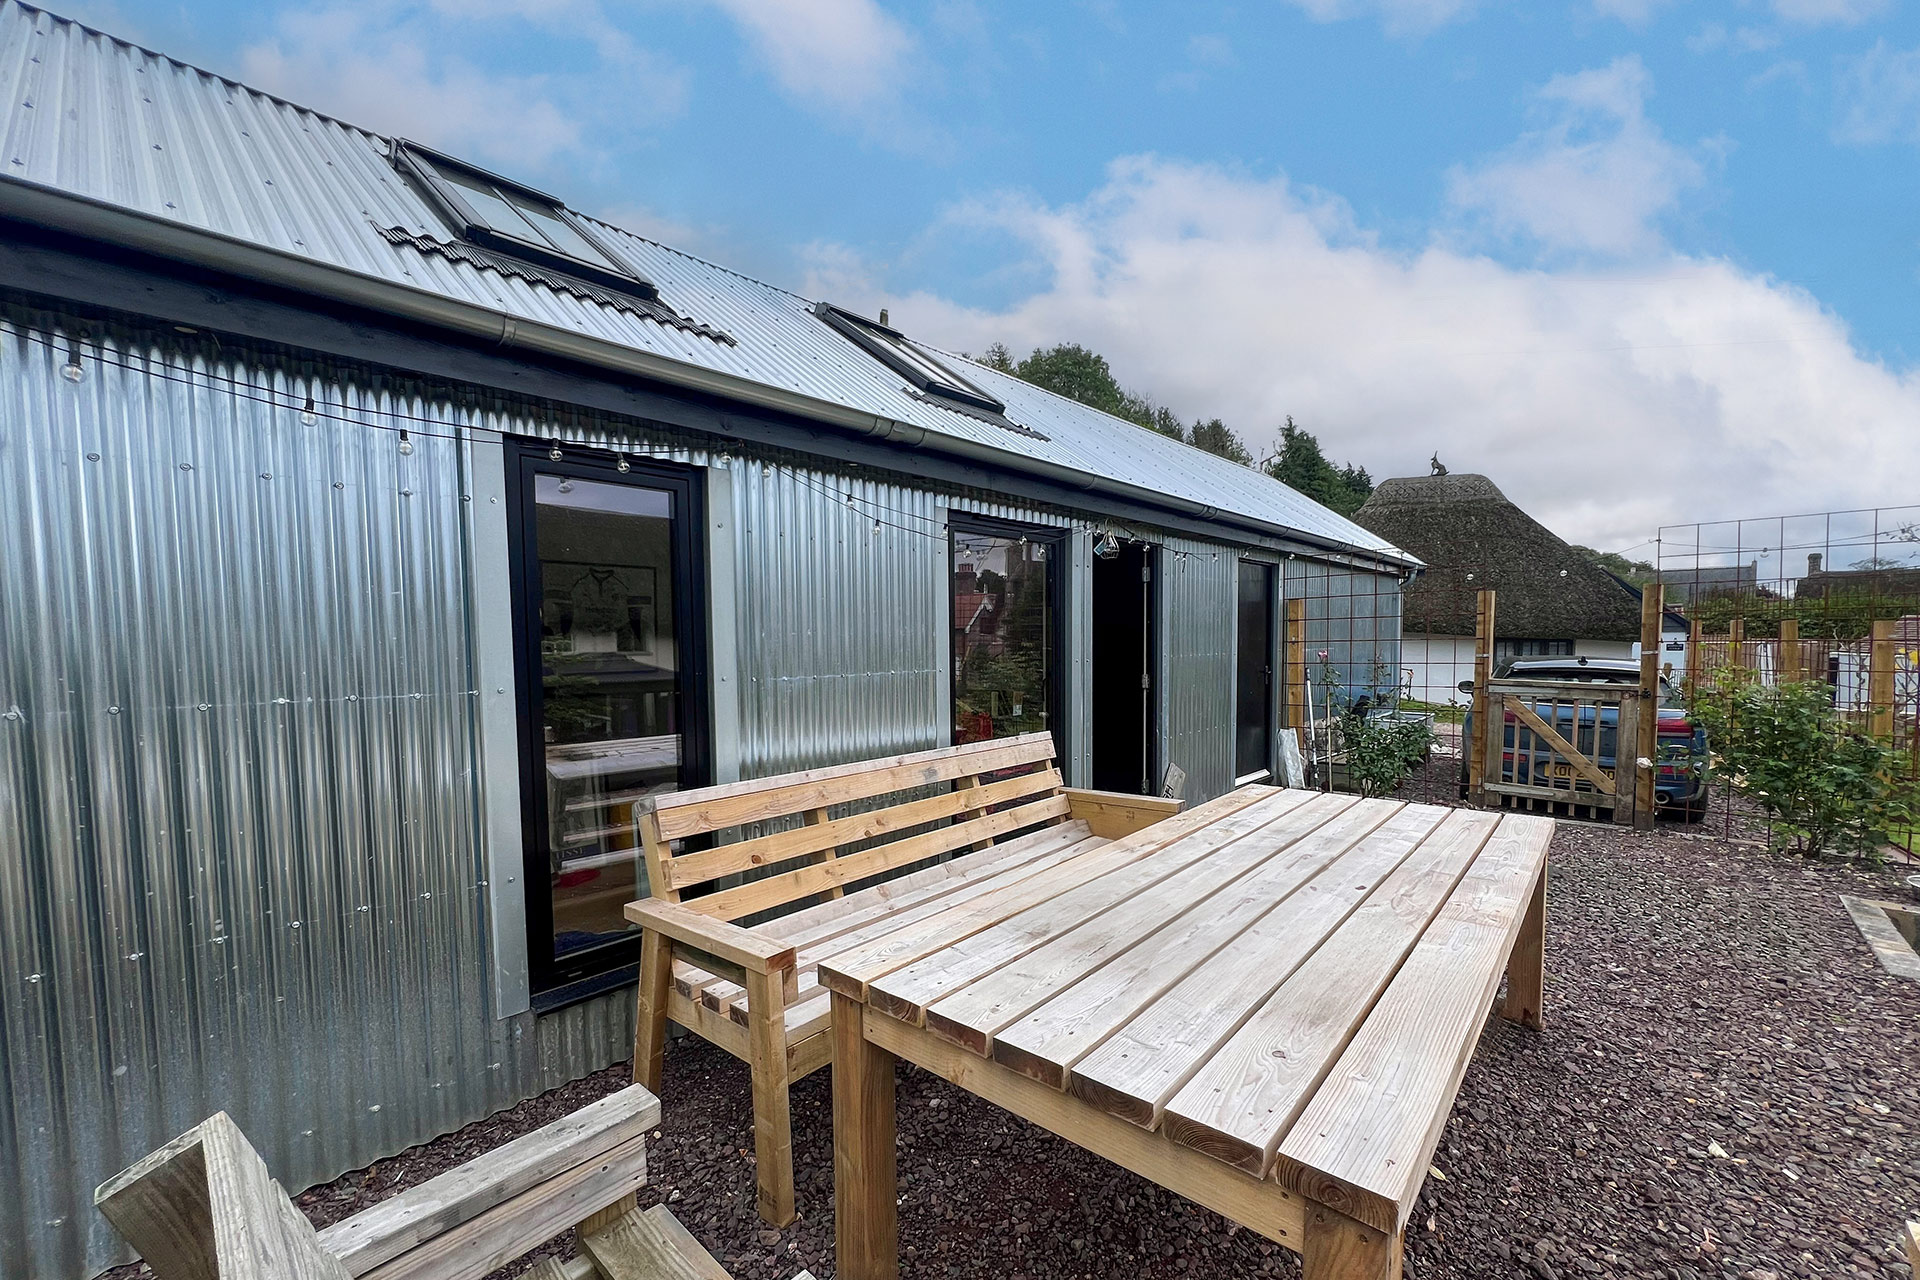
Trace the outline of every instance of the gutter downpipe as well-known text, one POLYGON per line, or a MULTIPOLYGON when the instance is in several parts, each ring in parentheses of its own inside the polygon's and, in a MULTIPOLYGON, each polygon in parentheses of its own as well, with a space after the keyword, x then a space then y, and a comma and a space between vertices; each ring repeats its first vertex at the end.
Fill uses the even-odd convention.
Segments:
POLYGON ((980 443, 639 350, 296 255, 15 178, 0 178, 0 216, 323 298, 429 324, 516 349, 567 359, 814 420, 911 448, 930 449, 998 467, 1023 471, 1076 490, 1099 492, 1343 554, 1387 568, 1407 569, 1407 563, 1352 544, 1314 538, 1294 529, 1054 463, 998 450, 980 443))

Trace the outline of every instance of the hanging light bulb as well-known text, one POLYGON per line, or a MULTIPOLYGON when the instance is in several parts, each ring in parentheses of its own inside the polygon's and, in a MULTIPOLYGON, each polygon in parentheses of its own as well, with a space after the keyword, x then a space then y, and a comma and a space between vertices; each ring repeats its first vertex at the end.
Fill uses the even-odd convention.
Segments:
POLYGON ((71 382, 77 383, 83 379, 84 372, 76 352, 70 347, 66 361, 61 370, 62 376, 71 382))
POLYGON ((882 522, 876 516, 871 527, 871 533, 877 535, 880 531, 882 527, 882 522))
POLYGON ((307 426, 312 426, 316 424, 318 419, 314 398, 309 394, 305 399, 299 418, 302 425, 307 426))
POLYGON ((399 435, 398 452, 403 456, 411 456, 415 450, 410 437, 410 432, 406 429, 401 429, 399 435))
POLYGON ((846 503, 851 509, 855 504, 855 498, 853 493, 847 492, 845 499, 846 503))
POLYGON ((574 490, 574 482, 569 478, 561 480, 558 486, 558 491, 563 494, 570 493, 574 490))
POLYGON ((551 445, 548 456, 553 461, 557 462, 562 460, 563 454, 558 441, 556 439, 551 445))
POLYGON ((623 453, 617 455, 616 466, 616 470, 622 474, 630 473, 631 467, 626 455, 623 453))

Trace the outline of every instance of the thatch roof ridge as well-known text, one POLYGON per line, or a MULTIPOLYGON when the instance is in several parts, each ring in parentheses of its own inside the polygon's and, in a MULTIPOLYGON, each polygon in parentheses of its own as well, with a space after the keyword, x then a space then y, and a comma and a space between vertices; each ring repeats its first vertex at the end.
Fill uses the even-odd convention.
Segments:
POLYGON ((1497 634, 1517 639, 1637 640, 1640 606, 1636 591, 1584 556, 1515 504, 1484 474, 1460 473, 1434 476, 1398 477, 1383 481, 1355 515, 1355 522, 1424 560, 1428 567, 1406 590, 1403 628, 1408 634, 1473 635, 1477 590, 1490 587, 1497 591, 1497 634))

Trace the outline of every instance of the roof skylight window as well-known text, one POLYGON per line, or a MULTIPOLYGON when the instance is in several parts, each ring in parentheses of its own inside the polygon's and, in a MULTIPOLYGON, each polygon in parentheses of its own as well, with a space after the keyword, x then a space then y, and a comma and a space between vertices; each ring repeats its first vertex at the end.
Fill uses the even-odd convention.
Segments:
MULTIPOLYGON (((815 314, 930 397, 954 401, 968 410, 998 417, 1004 413, 1005 404, 910 343, 900 331, 827 303, 815 304, 815 314)), ((1002 419, 998 425, 1025 430, 1002 419)))
POLYGON ((423 184, 468 241, 655 298, 658 294, 653 285, 638 275, 558 200, 404 140, 396 147, 396 159, 423 184))

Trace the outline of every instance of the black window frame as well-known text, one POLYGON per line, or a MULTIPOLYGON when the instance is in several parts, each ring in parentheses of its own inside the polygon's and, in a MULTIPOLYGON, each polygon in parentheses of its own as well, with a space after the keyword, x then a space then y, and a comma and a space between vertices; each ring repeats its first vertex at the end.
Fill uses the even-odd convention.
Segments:
POLYGON ((628 457, 628 471, 619 471, 615 454, 564 448, 561 460, 551 459, 552 442, 512 437, 506 441, 507 517, 510 536, 509 577, 513 615, 522 823, 522 881, 530 991, 535 1012, 546 1012, 633 980, 640 956, 640 933, 563 958, 553 956, 551 864, 542 840, 549 827, 543 767, 544 684, 539 617, 540 580, 535 491, 536 475, 548 475, 666 490, 674 495, 676 527, 672 541, 675 639, 681 663, 680 786, 686 790, 712 782, 712 701, 707 658, 711 624, 706 576, 706 507, 702 469, 628 457))
MULTIPOLYGON (((820 319, 927 395, 956 402, 982 414, 1005 415, 1005 404, 910 341, 901 331, 828 303, 815 303, 814 312, 820 319), (946 376, 938 381, 929 376, 916 362, 923 362, 946 376)), ((1002 425, 1021 431, 1017 425, 1003 420, 1002 425)))
POLYGON ((950 513, 948 523, 945 597, 948 607, 948 624, 945 640, 949 664, 949 694, 946 706, 948 724, 947 739, 952 742, 958 727, 953 712, 959 688, 960 666, 953 659, 953 638, 959 622, 954 612, 954 566, 957 538, 963 533, 1040 542, 1048 546, 1049 577, 1046 602, 1058 624, 1054 630, 1051 670, 1054 676, 1047 700, 1048 728, 1053 737, 1056 759, 1063 762, 1068 758, 1069 738, 1066 721, 1069 644, 1070 567, 1067 551, 1071 532, 1069 528, 979 515, 950 513))
POLYGON ((409 140, 399 139, 393 146, 394 163, 421 186, 454 226, 458 235, 473 244, 655 301, 660 297, 656 286, 633 269, 624 255, 555 197, 409 140), (457 186, 444 178, 442 169, 456 171, 525 202, 540 205, 618 269, 578 257, 557 248, 543 246, 496 227, 466 200, 457 186))

